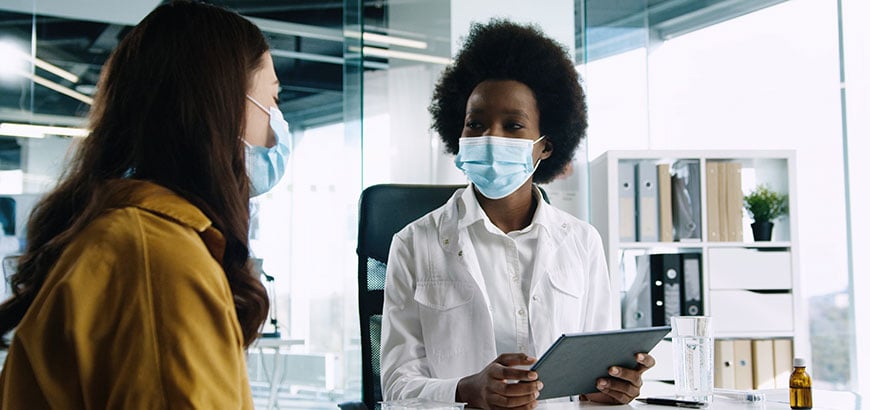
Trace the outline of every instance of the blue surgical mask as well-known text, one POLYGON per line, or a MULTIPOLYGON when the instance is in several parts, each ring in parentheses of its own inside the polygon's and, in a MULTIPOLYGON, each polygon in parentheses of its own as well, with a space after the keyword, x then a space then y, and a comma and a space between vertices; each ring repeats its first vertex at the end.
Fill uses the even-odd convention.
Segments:
POLYGON ((538 164, 533 164, 532 152, 534 144, 542 140, 543 136, 535 141, 519 138, 509 138, 493 136, 483 136, 481 137, 465 137, 459 139, 459 151, 455 159, 456 166, 463 171, 483 196, 492 199, 501 199, 516 191, 521 186, 532 176, 538 164))
POLYGON ((251 185, 250 197, 258 196, 267 192, 273 188, 283 176, 290 153, 289 143, 291 137, 288 124, 280 110, 276 107, 267 108, 250 96, 245 96, 251 101, 270 116, 270 126, 275 136, 276 143, 273 147, 254 146, 245 141, 247 168, 251 185))

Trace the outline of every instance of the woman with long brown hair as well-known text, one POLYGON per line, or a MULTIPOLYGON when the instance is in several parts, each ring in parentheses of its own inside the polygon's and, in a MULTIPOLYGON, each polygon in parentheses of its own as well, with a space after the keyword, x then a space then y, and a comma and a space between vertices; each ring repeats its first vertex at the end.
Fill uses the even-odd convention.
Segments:
POLYGON ((27 246, 11 283, 14 295, 0 306, 0 336, 14 331, 0 382, 0 408, 249 408, 253 406, 243 350, 254 341, 269 309, 266 291, 250 267, 248 242, 249 196, 258 189, 259 172, 284 166, 267 159, 285 156, 286 124, 271 99, 277 101, 278 83, 265 39, 257 27, 239 15, 214 6, 179 0, 156 8, 122 40, 104 69, 91 115, 91 134, 82 141, 62 181, 34 209, 27 229, 27 246))

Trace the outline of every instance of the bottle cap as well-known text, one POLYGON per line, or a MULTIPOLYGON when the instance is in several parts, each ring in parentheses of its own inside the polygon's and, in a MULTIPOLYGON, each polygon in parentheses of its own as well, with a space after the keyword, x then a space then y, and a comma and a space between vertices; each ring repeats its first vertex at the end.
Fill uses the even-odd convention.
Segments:
POLYGON ((794 367, 806 367, 806 364, 805 359, 801 358, 794 358, 794 359, 793 363, 794 367))

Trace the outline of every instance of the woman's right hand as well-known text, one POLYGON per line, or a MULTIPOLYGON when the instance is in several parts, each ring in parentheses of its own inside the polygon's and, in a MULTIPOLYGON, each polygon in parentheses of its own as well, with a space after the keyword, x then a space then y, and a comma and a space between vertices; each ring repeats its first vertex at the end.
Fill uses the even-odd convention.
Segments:
POLYGON ((475 407, 485 409, 532 409, 536 407, 537 403, 536 399, 539 395, 539 391, 543 388, 543 383, 537 380, 537 372, 511 367, 515 366, 529 366, 537 360, 522 353, 507 353, 499 356, 491 363, 478 373, 463 378, 458 382, 456 392, 456 401, 468 403, 468 407, 475 407))

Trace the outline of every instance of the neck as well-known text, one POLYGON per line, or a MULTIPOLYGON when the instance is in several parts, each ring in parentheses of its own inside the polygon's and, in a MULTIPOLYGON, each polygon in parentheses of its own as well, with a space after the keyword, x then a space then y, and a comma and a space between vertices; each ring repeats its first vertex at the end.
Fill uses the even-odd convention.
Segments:
POLYGON ((537 207, 537 195, 534 193, 531 181, 528 181, 516 191, 504 198, 495 200, 487 198, 478 192, 476 188, 474 193, 481 207, 492 223, 504 233, 521 230, 530 225, 537 207))

